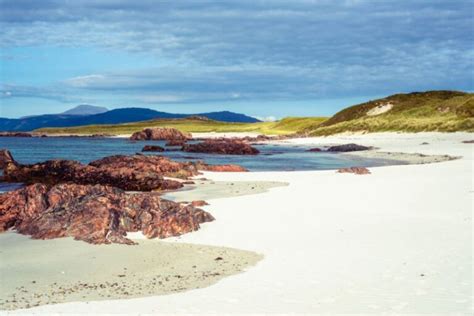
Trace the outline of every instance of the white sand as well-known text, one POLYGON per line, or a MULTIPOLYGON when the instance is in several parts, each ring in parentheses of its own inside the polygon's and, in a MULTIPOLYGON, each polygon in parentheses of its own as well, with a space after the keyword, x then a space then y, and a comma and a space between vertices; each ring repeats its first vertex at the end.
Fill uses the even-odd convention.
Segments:
POLYGON ((41 313, 65 312, 84 313, 191 313, 204 314, 287 313, 414 314, 472 314, 472 223, 473 188, 472 181, 473 144, 461 144, 461 140, 474 139, 474 134, 450 134, 425 133, 421 134, 378 134, 290 140, 292 143, 339 144, 350 142, 380 147, 383 151, 462 155, 463 159, 431 164, 371 168, 372 175, 337 174, 333 171, 233 173, 206 173, 204 177, 217 181, 288 181, 289 186, 272 189, 268 192, 256 195, 210 200, 215 221, 204 225, 201 230, 170 241, 225 246, 255 251, 266 256, 257 266, 244 273, 226 278, 211 287, 172 295, 137 299, 51 305, 29 310, 41 313), (430 145, 419 145, 426 140, 430 145))

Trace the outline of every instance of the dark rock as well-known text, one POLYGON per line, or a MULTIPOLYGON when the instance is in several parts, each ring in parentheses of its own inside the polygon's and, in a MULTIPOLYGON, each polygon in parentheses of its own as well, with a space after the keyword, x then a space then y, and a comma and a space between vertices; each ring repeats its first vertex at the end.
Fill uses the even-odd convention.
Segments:
POLYGON ((43 184, 35 184, 18 190, 0 195, 0 233, 12 228, 22 234, 29 235, 36 239, 48 239, 64 237, 69 237, 95 244, 112 243, 131 244, 135 243, 126 237, 126 232, 136 232, 140 231, 148 238, 164 238, 172 236, 176 236, 199 229, 199 224, 215 220, 210 214, 192 206, 161 199, 157 193, 142 193, 130 194, 116 188, 98 185, 59 184, 54 186, 50 186, 43 184))
POLYGON ((337 170, 337 173, 353 173, 359 175, 363 175, 372 173, 366 168, 364 167, 350 167, 348 168, 342 168, 337 170))
POLYGON ((180 131, 174 128, 147 128, 141 131, 133 133, 130 139, 133 140, 186 140, 191 138, 191 134, 180 131))
POLYGON ((238 140, 227 139, 225 140, 206 140, 203 142, 195 144, 187 144, 183 146, 182 150, 186 152, 191 152, 206 153, 217 154, 240 155, 255 155, 259 153, 259 150, 253 147, 245 142, 238 140))
POLYGON ((166 150, 162 147, 157 145, 147 145, 142 148, 142 152, 162 152, 166 150))
POLYGON ((30 133, 24 132, 0 132, 0 137, 32 137, 34 136, 30 133))
POLYGON ((312 148, 306 151, 310 152, 320 152, 323 150, 320 148, 312 148))
POLYGON ((419 145, 429 145, 429 143, 427 142, 423 142, 419 145))
POLYGON ((474 142, 474 140, 464 140, 466 141, 462 141, 462 143, 469 144, 473 144, 474 142))
POLYGON ((329 147, 327 150, 330 152, 345 152, 360 151, 372 149, 374 147, 369 147, 356 144, 352 143, 349 144, 339 145, 329 147))

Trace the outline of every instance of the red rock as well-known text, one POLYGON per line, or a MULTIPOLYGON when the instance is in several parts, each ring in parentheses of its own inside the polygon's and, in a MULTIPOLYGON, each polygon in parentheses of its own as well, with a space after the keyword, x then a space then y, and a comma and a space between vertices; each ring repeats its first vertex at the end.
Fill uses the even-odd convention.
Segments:
POLYGON ((255 155, 259 153, 259 150, 253 147, 245 142, 238 140, 229 139, 221 140, 211 140, 209 139, 202 142, 195 144, 187 144, 183 146, 182 150, 186 152, 210 153, 215 154, 241 155, 255 155))
POLYGON ((191 134, 189 133, 182 132, 174 128, 147 128, 141 131, 133 133, 130 139, 133 140, 186 140, 191 138, 191 134))
POLYGON ((200 207, 204 206, 209 205, 206 201, 202 200, 195 200, 197 201, 192 201, 190 204, 195 207, 200 207))
POLYGON ((350 167, 348 168, 342 168, 337 170, 337 173, 353 173, 359 175, 363 175, 372 173, 366 168, 364 167, 350 167))
POLYGON ((157 145, 147 145, 142 148, 142 152, 162 152, 166 150, 162 147, 157 145))
POLYGON ((23 234, 28 235, 36 239, 49 239, 63 237, 69 237, 95 244, 112 243, 134 244, 131 240, 125 237, 127 232, 136 232, 141 231, 147 238, 164 238, 172 236, 176 236, 199 229, 199 223, 214 221, 212 215, 191 205, 186 205, 162 199, 157 193, 142 193, 130 194, 116 188, 98 185, 59 184, 52 187, 44 184, 34 184, 18 190, 5 193, 0 195, 0 233, 12 228, 23 234))
POLYGON ((6 150, 4 161, 11 161, 4 167, 4 182, 20 182, 28 184, 37 183, 55 184, 69 182, 80 184, 100 184, 113 186, 124 190, 133 191, 170 190, 180 189, 184 185, 178 181, 164 179, 164 177, 186 179, 200 174, 199 170, 228 172, 231 171, 247 171, 243 168, 235 165, 207 165, 201 161, 191 162, 177 162, 162 156, 150 156, 139 154, 128 156, 120 155, 110 156, 94 161, 87 165, 74 161, 64 160, 53 160, 31 165, 22 165, 16 163, 6 150))
POLYGON ((180 182, 171 180, 164 179, 162 174, 158 172, 151 172, 147 170, 140 170, 139 166, 130 165, 118 168, 110 167, 98 167, 91 165, 84 165, 76 161, 62 160, 51 160, 45 162, 29 165, 8 164, 4 170, 4 181, 9 182, 20 182, 28 184, 37 183, 55 184, 59 183, 72 182, 78 184, 96 184, 109 185, 120 188, 124 190, 135 191, 166 190, 175 190, 183 186, 180 182))

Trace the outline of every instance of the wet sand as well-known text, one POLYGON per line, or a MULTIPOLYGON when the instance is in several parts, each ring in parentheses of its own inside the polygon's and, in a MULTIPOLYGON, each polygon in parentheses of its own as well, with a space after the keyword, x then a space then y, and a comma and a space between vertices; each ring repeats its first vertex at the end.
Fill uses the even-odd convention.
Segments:
POLYGON ((211 200, 230 197, 234 197, 255 194, 263 193, 268 191, 272 188, 287 186, 289 183, 274 181, 223 181, 201 180, 194 180, 195 184, 186 186, 185 190, 170 192, 163 195, 163 198, 174 201, 181 202, 190 202, 196 200, 211 200))
POLYGON ((32 240, 25 236, 11 232, 0 234, 0 310, 14 310, 49 304, 77 301, 93 301, 142 297, 168 294, 206 287, 215 283, 225 277, 241 272, 257 263, 263 257, 257 253, 229 248, 163 242, 155 240, 140 240, 138 246, 116 245, 93 245, 67 238, 48 240, 32 240))

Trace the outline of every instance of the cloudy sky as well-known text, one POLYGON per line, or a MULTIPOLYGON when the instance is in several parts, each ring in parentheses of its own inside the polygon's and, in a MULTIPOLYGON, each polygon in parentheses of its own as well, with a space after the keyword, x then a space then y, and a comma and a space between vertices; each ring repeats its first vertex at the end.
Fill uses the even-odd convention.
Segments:
POLYGON ((165 111, 189 113, 228 109, 260 117, 298 115, 329 115, 348 105, 394 93, 438 89, 473 90, 474 29, 472 1, 444 0, 290 0, 189 1, 113 0, 0 0, 0 116, 7 117, 60 112, 78 104, 87 103, 111 108, 131 106, 147 107, 165 111))

